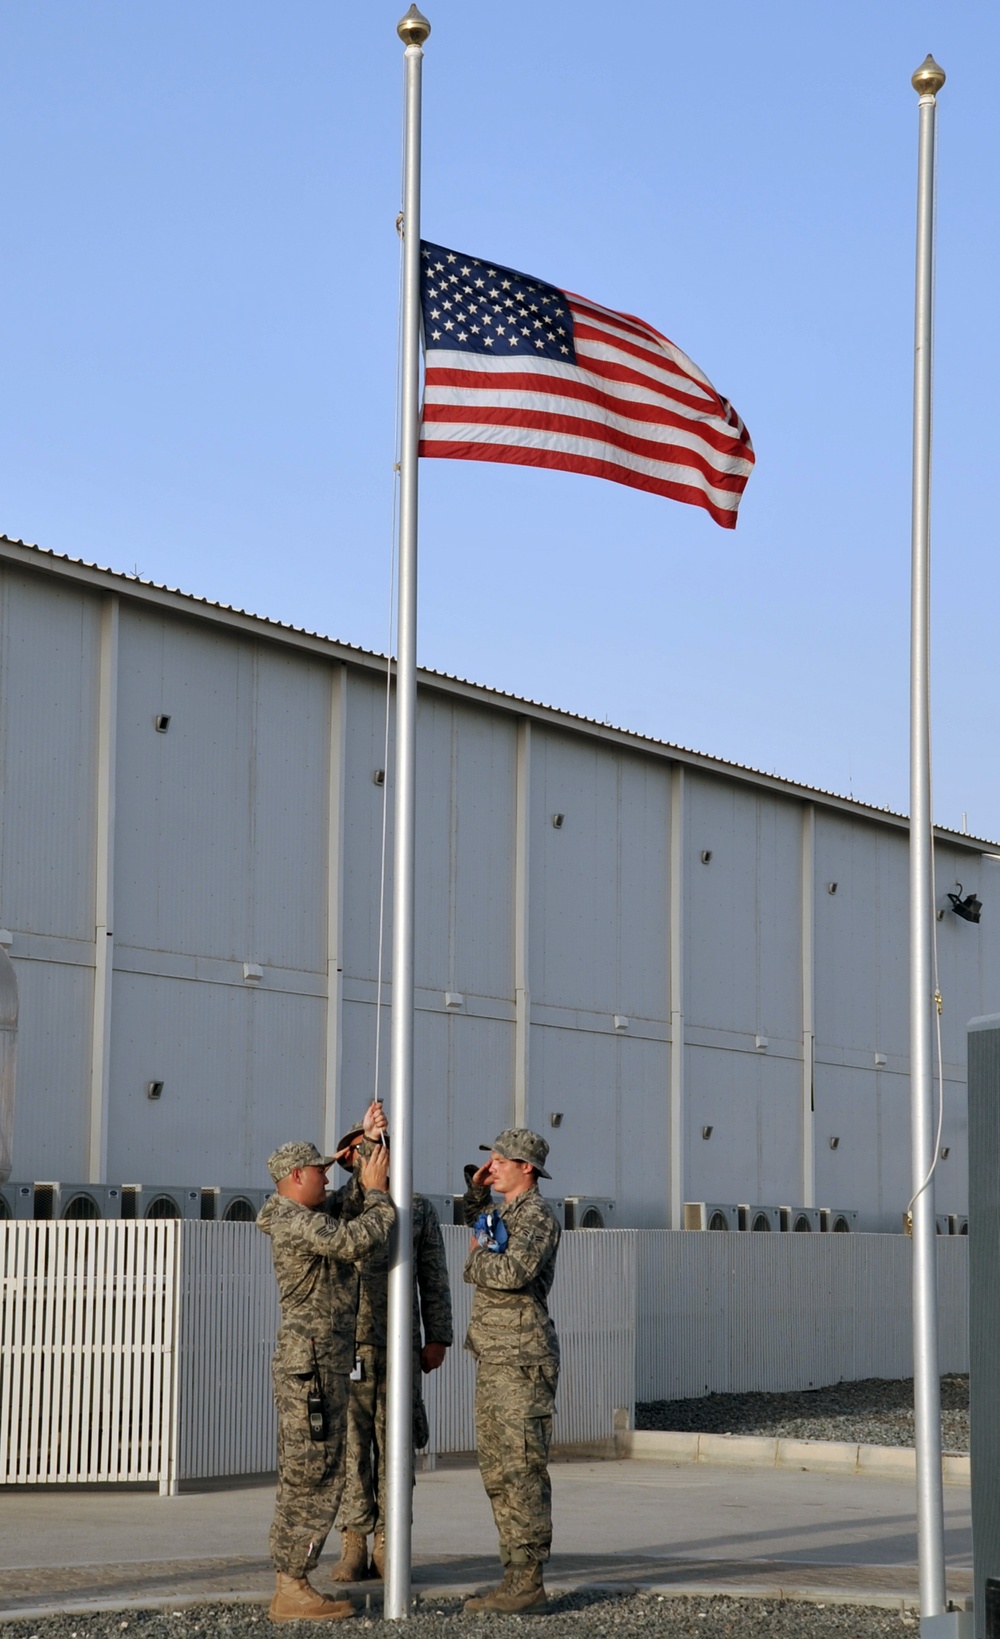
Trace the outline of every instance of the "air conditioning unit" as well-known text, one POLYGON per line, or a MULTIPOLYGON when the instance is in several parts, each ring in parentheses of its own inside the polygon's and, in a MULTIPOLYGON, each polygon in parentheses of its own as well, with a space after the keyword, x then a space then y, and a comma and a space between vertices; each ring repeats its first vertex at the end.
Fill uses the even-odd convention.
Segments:
POLYGON ((34 1215, 34 1185, 30 1183, 8 1182, 0 1187, 0 1219, 31 1219, 34 1215))
POLYGON ((203 1220, 254 1223, 261 1208, 271 1192, 257 1188, 239 1188, 205 1187, 200 1192, 200 1216, 203 1220))
POLYGON ((780 1208, 776 1207, 744 1204, 740 1204, 738 1208, 740 1229, 745 1231, 766 1232, 781 1232, 780 1208))
POLYGON ((684 1207, 684 1230, 706 1230, 735 1231, 739 1229, 739 1209, 737 1205, 706 1202, 685 1202, 684 1207))
POLYGON ((822 1231, 828 1233, 844 1233, 857 1231, 859 1214, 856 1210, 821 1208, 820 1213, 822 1231))
POLYGON ((961 1215, 950 1215, 949 1221, 950 1225, 950 1231, 952 1234, 968 1236, 969 1230, 969 1220, 967 1216, 961 1215))
POLYGON ((135 1216, 146 1220, 165 1219, 200 1219, 202 1191, 198 1188, 155 1185, 143 1185, 136 1189, 135 1216))
MULTIPOLYGON (((565 1214, 564 1225, 567 1230, 592 1229, 603 1229, 613 1227, 615 1205, 614 1201, 585 1197, 566 1197, 565 1202, 565 1214)), ((551 1201, 548 1203, 555 1208, 556 1203, 551 1201)))
POLYGON ((85 1220, 118 1219, 121 1215, 122 1190, 117 1185, 61 1185, 58 1215, 63 1220, 85 1220))
POLYGON ((820 1233, 822 1228, 820 1209, 784 1206, 779 1208, 781 1227, 784 1232, 801 1233, 820 1233))
POLYGON ((55 1182, 42 1182, 36 1181, 33 1186, 33 1209, 31 1216, 36 1219, 45 1221, 58 1219, 62 1184, 55 1182))

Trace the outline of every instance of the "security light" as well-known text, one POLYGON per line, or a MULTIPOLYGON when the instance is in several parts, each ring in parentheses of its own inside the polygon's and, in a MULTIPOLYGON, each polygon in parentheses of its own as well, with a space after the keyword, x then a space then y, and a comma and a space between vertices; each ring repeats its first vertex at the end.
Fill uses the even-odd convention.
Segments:
POLYGON ((974 892, 962 899, 962 884, 958 883, 958 894, 949 892, 948 896, 953 910, 956 915, 967 921, 978 924, 980 920, 982 907, 981 902, 974 892))

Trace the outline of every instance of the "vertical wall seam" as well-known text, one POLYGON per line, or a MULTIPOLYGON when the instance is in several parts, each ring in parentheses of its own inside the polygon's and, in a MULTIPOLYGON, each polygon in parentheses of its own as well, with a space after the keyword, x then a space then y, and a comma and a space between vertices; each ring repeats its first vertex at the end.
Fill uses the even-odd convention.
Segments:
POLYGON ((327 902, 327 1002, 323 1124, 325 1153, 333 1153, 342 1124, 341 1093, 343 1046, 344 845, 346 782, 347 667, 342 664, 331 670, 329 750, 328 757, 327 902))
POLYGON ((676 1230, 683 1228, 684 1176, 684 991, 683 974, 684 952, 684 825, 685 779, 683 766, 678 764, 671 769, 669 840, 669 947, 668 977, 670 1021, 669 1092, 669 1176, 670 1180, 669 1227, 676 1230))
POLYGON ((807 802, 802 811, 801 937, 802 995, 802 1206, 813 1207, 815 1199, 815 807, 807 802))
POLYGON ((110 1082, 113 958, 113 900, 119 616, 119 598, 114 594, 105 599, 101 612, 98 666, 98 718, 95 808, 94 911, 94 977, 92 1018, 87 1178, 92 1183, 104 1182, 107 1166, 108 1110, 110 1082))
POLYGON ((530 988, 529 975, 530 803, 531 722, 521 718, 517 728, 515 844, 515 938, 514 942, 515 990, 515 1048, 513 1118, 515 1127, 527 1125, 529 1087, 530 1043, 530 988))

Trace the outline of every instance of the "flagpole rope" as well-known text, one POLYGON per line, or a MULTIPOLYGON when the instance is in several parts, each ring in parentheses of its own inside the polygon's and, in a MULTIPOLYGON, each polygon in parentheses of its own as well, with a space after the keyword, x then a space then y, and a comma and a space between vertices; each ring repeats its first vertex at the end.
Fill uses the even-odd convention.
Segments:
MULTIPOLYGON (((391 522, 387 642, 386 647, 386 686, 384 732, 377 965, 375 1018, 374 1073, 373 1099, 380 1100, 381 1047, 384 977, 383 972, 385 932, 390 729, 392 689, 393 643, 396 615, 396 579, 400 474, 402 343, 403 240, 400 228, 401 214, 396 219, 398 246, 397 331, 391 522)), ((405 160, 405 110, 401 120, 400 145, 400 197, 402 197, 405 160)))

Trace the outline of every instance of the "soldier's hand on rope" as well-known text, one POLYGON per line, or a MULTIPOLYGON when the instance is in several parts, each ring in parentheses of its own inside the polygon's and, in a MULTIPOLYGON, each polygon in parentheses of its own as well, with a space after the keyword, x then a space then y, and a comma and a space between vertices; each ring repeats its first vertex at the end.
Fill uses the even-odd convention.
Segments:
POLYGON ((366 1137, 373 1140, 378 1139, 388 1132, 388 1124, 382 1104, 378 1101, 373 1101, 366 1110, 363 1120, 363 1129, 366 1137))
POLYGON ((444 1361, 447 1349, 445 1344, 436 1342, 427 1342, 420 1351, 420 1362, 421 1370, 424 1374, 428 1374, 440 1368, 444 1361))

